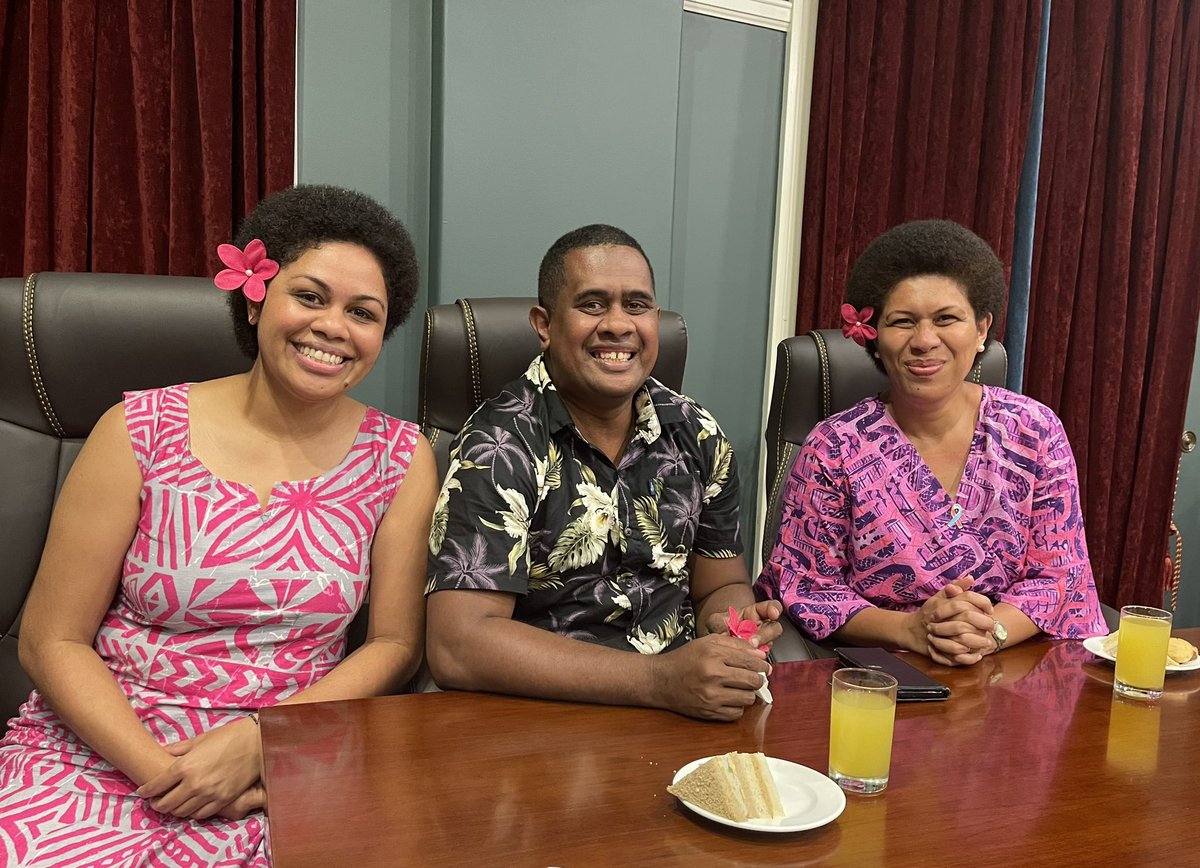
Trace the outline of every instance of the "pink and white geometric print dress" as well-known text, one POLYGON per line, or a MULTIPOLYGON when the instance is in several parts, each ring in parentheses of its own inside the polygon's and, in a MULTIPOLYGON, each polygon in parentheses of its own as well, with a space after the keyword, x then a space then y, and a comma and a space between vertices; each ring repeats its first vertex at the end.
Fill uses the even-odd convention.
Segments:
MULTIPOLYGON (((417 427, 368 408, 350 452, 336 468, 311 480, 277 483, 264 511, 251 487, 214 477, 189 450, 188 385, 126 394, 124 412, 143 481, 140 521, 125 560, 118 592, 98 631, 95 646, 145 727, 163 744, 186 739, 284 699, 318 681, 344 657, 348 627, 367 595, 372 537, 408 469, 418 437, 417 427)), ((258 811, 241 821, 189 821, 158 813, 135 794, 135 784, 82 743, 35 691, 0 743, 0 866, 268 866, 270 862, 266 817, 258 811)))

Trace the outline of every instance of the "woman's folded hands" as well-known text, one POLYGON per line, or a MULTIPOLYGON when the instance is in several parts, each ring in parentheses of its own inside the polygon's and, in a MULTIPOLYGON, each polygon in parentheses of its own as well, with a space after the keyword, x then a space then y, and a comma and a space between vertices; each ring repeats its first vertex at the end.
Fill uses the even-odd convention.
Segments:
POLYGON ((924 603, 913 615, 913 628, 918 637, 918 642, 924 642, 928 654, 935 662, 951 666, 976 664, 994 645, 991 635, 994 625, 993 605, 987 597, 970 590, 974 580, 969 576, 950 582, 924 603))
POLYGON ((136 794, 148 800, 151 807, 160 812, 186 818, 203 819, 218 815, 237 820, 265 804, 265 794, 260 783, 262 765, 261 746, 257 723, 251 719, 245 718, 212 729, 193 738, 163 746, 164 750, 176 758, 166 769, 139 787, 136 794))

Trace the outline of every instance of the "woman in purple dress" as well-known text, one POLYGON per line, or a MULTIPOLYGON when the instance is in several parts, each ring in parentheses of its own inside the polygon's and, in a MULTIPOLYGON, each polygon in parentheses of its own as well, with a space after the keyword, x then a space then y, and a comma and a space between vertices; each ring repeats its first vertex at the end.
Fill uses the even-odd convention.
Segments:
POLYGON ((257 711, 273 704, 354 698, 399 691, 416 669, 423 653, 425 546, 437 488, 431 448, 414 425, 365 406, 346 395, 374 365, 384 340, 409 313, 417 286, 417 264, 409 235, 390 213, 366 196, 334 187, 308 186, 288 189, 264 201, 241 226, 237 245, 222 245, 218 287, 229 290, 235 333, 253 364, 247 374, 129 394, 99 420, 64 484, 22 623, 20 657, 37 687, 0 744, 0 864, 70 866, 270 865, 257 711), (366 643, 345 657, 347 629, 370 588, 371 603, 366 643))
POLYGON ((847 644, 882 645, 916 651, 946 665, 966 665, 1041 633, 1052 637, 1081 638, 1106 632, 1087 553, 1073 454, 1060 421, 1049 408, 1020 394, 964 380, 986 347, 995 314, 1005 299, 1004 270, 994 253, 980 237, 950 221, 921 221, 900 225, 875 240, 857 261, 849 278, 843 332, 863 346, 890 381, 887 391, 819 423, 806 440, 786 483, 781 527, 771 556, 755 586, 760 598, 781 599, 787 613, 806 635, 847 644))

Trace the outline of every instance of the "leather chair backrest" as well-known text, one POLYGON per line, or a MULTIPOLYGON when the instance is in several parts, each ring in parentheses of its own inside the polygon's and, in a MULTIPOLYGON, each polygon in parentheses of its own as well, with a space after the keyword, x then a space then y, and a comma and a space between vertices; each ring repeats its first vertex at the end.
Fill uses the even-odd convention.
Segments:
MULTIPOLYGON (((818 422, 886 389, 889 381, 861 346, 843 336, 840 329, 821 329, 783 340, 777 348, 776 368, 766 432, 767 468, 764 482, 767 510, 761 549, 764 564, 768 561, 777 536, 781 517, 783 485, 801 445, 818 422)), ((992 339, 968 376, 969 381, 1003 387, 1007 374, 1007 354, 1002 344, 992 339)))
POLYGON ((32 688, 16 657, 20 614, 40 558, 55 497, 82 444, 99 417, 122 398, 122 392, 221 377, 249 369, 250 362, 236 347, 224 293, 215 290, 210 279, 132 275, 43 273, 24 279, 0 279, 0 464, 0 626, 0 724, 15 713, 32 688))
MULTIPOLYGON (((506 384, 520 376, 539 351, 539 341, 529 321, 529 310, 538 303, 534 297, 504 297, 500 298, 458 299, 455 303, 434 306, 426 310, 421 360, 419 394, 419 422, 435 452, 440 476, 447 470, 450 442, 481 403, 499 393, 506 384)), ((681 390, 687 351, 687 324, 677 312, 662 310, 659 331, 659 355, 652 375, 670 389, 681 390)))

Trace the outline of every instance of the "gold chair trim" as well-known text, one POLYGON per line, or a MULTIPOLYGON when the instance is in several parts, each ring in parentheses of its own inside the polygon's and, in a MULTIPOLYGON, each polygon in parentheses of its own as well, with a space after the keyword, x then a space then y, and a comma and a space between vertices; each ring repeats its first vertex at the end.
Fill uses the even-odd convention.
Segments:
POLYGON ((41 375, 37 354, 33 323, 35 292, 38 273, 32 273, 26 278, 22 293, 22 330, 27 358, 34 386, 43 414, 54 433, 61 438, 67 436, 54 411, 41 375))
POLYGON ((474 402, 474 406, 479 407, 483 402, 481 379, 479 369, 479 354, 474 316, 469 301, 459 298, 458 303, 463 311, 467 337, 469 346, 470 366, 474 402))

